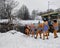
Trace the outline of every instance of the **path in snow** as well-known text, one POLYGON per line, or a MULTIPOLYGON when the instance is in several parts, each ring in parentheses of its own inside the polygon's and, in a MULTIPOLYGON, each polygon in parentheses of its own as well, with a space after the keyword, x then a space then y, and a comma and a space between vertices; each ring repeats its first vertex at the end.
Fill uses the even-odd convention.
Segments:
POLYGON ((0 33, 0 48, 60 48, 60 33, 58 33, 59 37, 59 38, 54 39, 53 36, 52 32, 51 34, 50 32, 49 40, 43 40, 39 38, 37 39, 35 39, 31 37, 27 37, 23 34, 14 30, 10 31, 6 33, 0 33), (10 33, 12 32, 16 33, 14 35, 10 33))

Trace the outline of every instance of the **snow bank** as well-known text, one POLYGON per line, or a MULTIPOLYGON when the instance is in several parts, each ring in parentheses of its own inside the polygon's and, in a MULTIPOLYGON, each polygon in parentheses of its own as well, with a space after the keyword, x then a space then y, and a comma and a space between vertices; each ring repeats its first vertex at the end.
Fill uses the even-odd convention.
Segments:
POLYGON ((9 33, 14 35, 15 34, 23 35, 24 34, 15 30, 11 30, 6 33, 10 34, 9 33))
POLYGON ((12 21, 14 25, 15 24, 18 24, 16 25, 23 26, 28 25, 34 23, 38 23, 40 21, 38 20, 21 20, 16 18, 16 19, 12 21))
POLYGON ((43 40, 39 38, 37 39, 31 38, 33 37, 28 37, 22 33, 19 32, 15 30, 11 30, 11 31, 6 32, 8 33, 0 33, 0 48, 60 48, 60 33, 58 33, 59 38, 54 39, 53 36, 52 32, 51 34, 50 32, 49 40, 43 40), (9 32, 16 32, 14 35, 9 32))
POLYGON ((29 24, 38 23, 40 21, 38 20, 21 20, 20 22, 24 25, 29 24))

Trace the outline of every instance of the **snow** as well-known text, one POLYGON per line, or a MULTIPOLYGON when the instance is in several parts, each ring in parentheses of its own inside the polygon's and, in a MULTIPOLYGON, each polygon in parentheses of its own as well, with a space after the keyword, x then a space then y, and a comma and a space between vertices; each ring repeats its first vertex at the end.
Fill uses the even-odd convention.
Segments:
POLYGON ((42 20, 42 17, 41 16, 37 16, 36 15, 35 20, 42 20))
POLYGON ((60 33, 58 33, 58 35, 59 37, 55 39, 54 40, 53 35, 54 34, 50 33, 49 40, 45 39, 46 40, 39 39, 41 38, 35 39, 32 37, 28 37, 22 33, 19 32, 15 30, 11 30, 11 31, 9 31, 5 33, 0 33, 0 48, 60 48, 60 33), (15 33, 14 32, 16 33, 14 34, 11 34, 11 32, 15 33))
POLYGON ((14 18, 16 19, 12 21, 13 24, 17 24, 18 25, 23 26, 35 23, 38 23, 40 21, 38 20, 21 20, 17 18, 14 18))
POLYGON ((28 24, 38 23, 40 21, 38 20, 21 20, 21 23, 25 25, 28 24))
POLYGON ((0 19, 0 23, 8 23, 9 21, 9 19, 0 19))
MULTIPOLYGON (((42 20, 41 16, 39 17, 37 17, 41 19, 41 21, 39 20, 20 20, 22 19, 16 18, 12 19, 12 24, 17 24, 15 25, 23 26, 31 24, 38 24, 39 21, 41 22, 42 22, 42 20)), ((1 18, 0 23, 8 23, 9 21, 9 19, 2 19, 1 18)))
POLYGON ((22 26, 33 24, 37 24, 40 23, 38 22, 43 23, 42 17, 40 16, 38 16, 34 19, 36 20, 22 20, 18 18, 13 19, 12 23, 15 24, 22 26))

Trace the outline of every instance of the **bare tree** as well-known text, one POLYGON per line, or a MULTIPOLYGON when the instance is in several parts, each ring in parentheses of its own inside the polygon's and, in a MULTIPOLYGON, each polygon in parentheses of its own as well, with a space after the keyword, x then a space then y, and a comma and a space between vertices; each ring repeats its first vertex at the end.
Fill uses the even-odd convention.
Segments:
POLYGON ((4 17, 4 11, 5 13, 4 6, 4 2, 5 4, 4 0, 0 0, 0 19, 4 17))
POLYGON ((13 0, 1 0, 0 9, 0 18, 9 18, 11 21, 12 14, 11 14, 13 9, 18 5, 18 2, 13 0))
POLYGON ((13 0, 6 0, 5 3, 6 1, 5 5, 6 3, 6 10, 7 14, 11 21, 12 16, 11 13, 14 8, 18 5, 18 2, 13 0))

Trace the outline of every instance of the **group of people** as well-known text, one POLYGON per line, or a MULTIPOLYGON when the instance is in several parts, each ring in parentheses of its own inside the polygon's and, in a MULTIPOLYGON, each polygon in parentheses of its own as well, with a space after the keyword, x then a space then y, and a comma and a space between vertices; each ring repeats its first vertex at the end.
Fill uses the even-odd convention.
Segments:
MULTIPOLYGON (((39 22, 37 26, 33 25, 35 24, 27 25, 25 27, 25 32, 27 36, 30 36, 31 33, 32 37, 34 37, 36 40, 39 34, 40 38, 42 38, 44 41, 45 37, 46 39, 50 39, 48 38, 49 34, 49 32, 50 26, 49 28, 48 20, 43 20, 39 21, 39 22), (35 37, 35 35, 36 35, 36 36, 35 37), (43 36, 42 37, 42 35, 43 35, 43 36)), ((59 28, 58 29, 58 24, 57 20, 53 20, 53 25, 52 23, 53 27, 52 25, 53 28, 54 38, 57 38, 58 37, 57 33, 59 28)))

